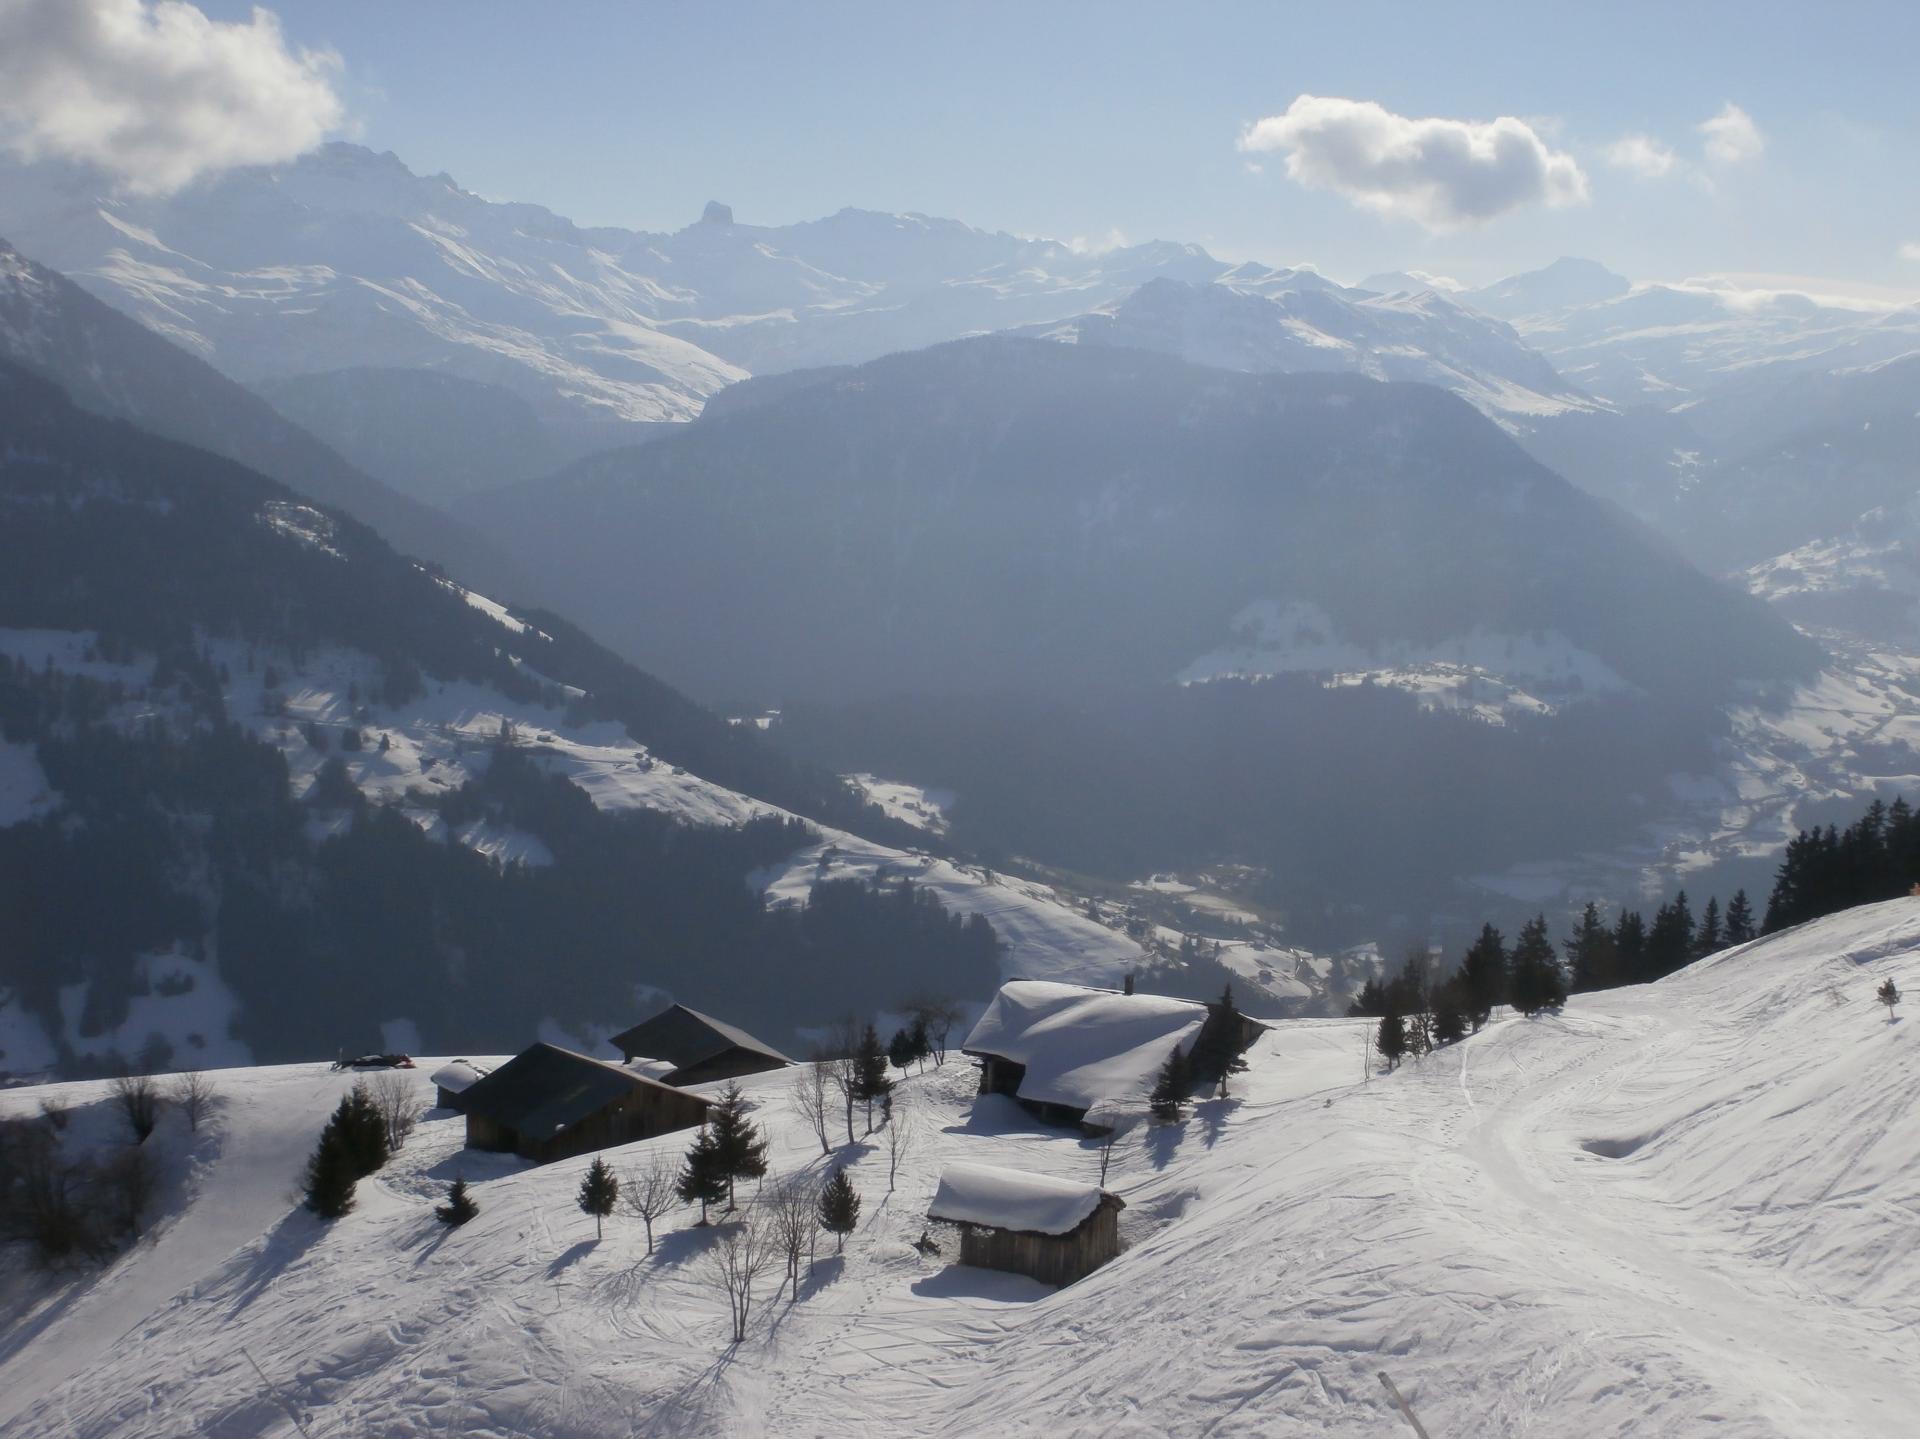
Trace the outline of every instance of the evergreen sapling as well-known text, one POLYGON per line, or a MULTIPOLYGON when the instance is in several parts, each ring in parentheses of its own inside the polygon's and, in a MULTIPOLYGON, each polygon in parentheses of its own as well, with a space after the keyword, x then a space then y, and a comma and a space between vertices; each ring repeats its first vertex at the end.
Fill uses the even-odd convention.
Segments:
POLYGON ((604 1218, 611 1214, 619 1195, 619 1182, 611 1169, 601 1157, 595 1157, 582 1181, 577 1198, 578 1208, 596 1218, 596 1240, 602 1236, 604 1218))
POLYGON ((459 1227, 478 1215, 479 1209, 469 1192, 468 1187, 463 1178, 456 1177, 449 1189, 446 1203, 435 1208, 435 1216, 441 1223, 450 1227, 459 1227))
POLYGON ((1190 1064, 1186 1053, 1176 1044, 1159 1072, 1155 1086, 1150 1096, 1150 1106, 1155 1118, 1164 1123, 1177 1122, 1182 1116, 1183 1109, 1191 1093, 1192 1079, 1190 1064))
POLYGON ((701 1207, 700 1227, 709 1225, 708 1207, 726 1198, 729 1192, 729 1180, 724 1161, 708 1127, 703 1126, 685 1159, 676 1187, 677 1194, 683 1202, 698 1203, 701 1207))
POLYGON ((844 1169, 836 1169, 821 1191, 818 1203, 818 1214, 820 1227, 835 1235, 837 1240, 836 1253, 843 1249, 845 1237, 853 1231, 857 1225, 861 1202, 844 1169))

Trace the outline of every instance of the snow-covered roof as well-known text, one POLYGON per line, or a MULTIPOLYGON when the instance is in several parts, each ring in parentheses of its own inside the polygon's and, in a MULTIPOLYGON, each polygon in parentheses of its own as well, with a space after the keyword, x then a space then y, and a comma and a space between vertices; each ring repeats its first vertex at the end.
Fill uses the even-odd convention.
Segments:
POLYGON ((431 1076, 431 1084, 450 1093, 461 1093, 490 1072, 463 1059, 456 1059, 436 1070, 431 1076))
POLYGON ((931 1219, 1049 1235, 1063 1235, 1072 1231, 1094 1213, 1105 1197, 1117 1206, 1125 1203, 1098 1186, 985 1165, 956 1162, 945 1167, 928 1213, 931 1219))
POLYGON ((962 1046, 964 1052, 999 1056, 1027 1067, 1018 1091, 1020 1099, 1086 1109, 1102 1101, 1144 1096, 1175 1044, 1190 1053, 1208 1014, 1205 1004, 1161 996, 1117 992, 1044 981, 1019 981, 1003 985, 962 1046))
POLYGON ((661 1081, 681 1067, 670 1061, 639 1056, 626 1061, 626 1067, 647 1078, 661 1081))

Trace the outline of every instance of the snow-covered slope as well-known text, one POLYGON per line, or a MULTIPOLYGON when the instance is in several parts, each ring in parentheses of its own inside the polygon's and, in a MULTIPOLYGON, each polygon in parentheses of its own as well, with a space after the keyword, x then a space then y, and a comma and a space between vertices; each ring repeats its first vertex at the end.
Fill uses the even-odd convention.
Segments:
POLYGON ((750 372, 861 360, 974 332, 1065 317, 1117 297, 1159 274, 1206 280, 1228 267, 1191 245, 1145 244, 1101 252, 974 229, 955 221, 847 209, 819 221, 775 228, 735 223, 729 208, 712 204, 701 221, 671 234, 580 227, 535 205, 491 202, 459 188, 448 175, 415 176, 398 158, 342 142, 273 169, 243 169, 163 199, 108 194, 95 178, 47 165, 0 168, 0 234, 233 376, 248 381, 368 366, 432 368, 518 392, 550 417, 673 420, 697 415, 704 398, 750 372))
MULTIPOLYGON (((771 1433, 1382 1436, 1400 1425, 1377 1376, 1385 1371, 1434 1435, 1767 1439, 1825 1435, 1905 1437, 1920 1396, 1908 1339, 1920 1315, 1913 1020, 1890 1022, 1871 994, 1882 978, 1920 988, 1920 901, 1902 900, 1841 914, 1703 962, 1654 986, 1575 998, 1562 1016, 1497 1019, 1484 1033, 1390 1073, 1363 1074, 1361 1022, 1285 1021, 1259 1044, 1232 1100, 1201 1102, 1181 1125, 1133 1131, 1117 1147, 1106 1183, 1126 1199, 1121 1257, 1065 1291, 959 1267, 911 1248, 944 1166, 977 1162, 1089 1184, 1101 1174, 1095 1143, 1035 1126, 1006 1100, 971 1095, 971 1071, 956 1062, 907 1079, 896 1107, 917 1133, 890 1193, 884 1143, 840 1149, 866 1204, 843 1256, 823 1252, 792 1298, 764 1280, 744 1344, 728 1347, 724 1299, 701 1281, 718 1234, 675 1212, 649 1258, 639 1222, 616 1215, 601 1241, 574 1202, 585 1158, 538 1169, 461 1151, 458 1119, 431 1117, 342 1222, 322 1227, 276 1192, 347 1080, 314 1067, 231 1073, 219 1142, 185 1211, 104 1275, 24 1281, 0 1353, 0 1434, 146 1437, 311 1431, 556 1436, 771 1433), (428 1210, 456 1173, 470 1179, 482 1213, 464 1229, 442 1231, 428 1210)), ((769 1074, 746 1084, 773 1136, 773 1175, 824 1176, 828 1160, 779 1102, 786 1080, 769 1074)), ((685 1148, 684 1134, 616 1151, 619 1169, 685 1148)), ((0 1093, 5 1112, 30 1115, 49 1091, 0 1093)), ((84 1103, 98 1086, 62 1086, 60 1095, 84 1103)))
POLYGON ((1518 420, 1600 407, 1568 384, 1505 323, 1464 307, 1430 288, 1381 294, 1341 287, 1308 270, 1277 271, 1244 264, 1208 284, 1157 279, 1124 298, 1058 325, 1036 328, 1040 336, 1073 343, 1121 345, 1163 351, 1202 365, 1242 371, 1339 371, 1385 380, 1423 381, 1450 389, 1496 419, 1518 420))
POLYGON ((1757 380, 1878 363, 1920 349, 1920 305, 1853 304, 1791 291, 1760 291, 1712 280, 1632 285, 1591 262, 1563 260, 1550 267, 1456 296, 1460 303, 1506 320, 1573 385, 1620 405, 1645 404, 1668 410, 1757 380))

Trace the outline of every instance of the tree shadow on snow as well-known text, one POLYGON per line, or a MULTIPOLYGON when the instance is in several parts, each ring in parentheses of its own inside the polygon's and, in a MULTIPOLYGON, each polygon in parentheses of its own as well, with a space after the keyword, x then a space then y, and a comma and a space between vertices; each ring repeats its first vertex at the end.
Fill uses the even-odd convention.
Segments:
POLYGON ((798 1292, 799 1299, 806 1299, 841 1279, 845 1273, 845 1255, 837 1253, 818 1258, 809 1265, 803 1266, 798 1292))
POLYGON ((417 1266, 429 1260, 448 1239, 457 1227, 443 1223, 436 1217, 428 1217, 420 1226, 418 1238, 404 1243, 403 1248, 417 1247, 419 1251, 412 1262, 417 1266))
POLYGON ((654 1254, 641 1262, 660 1267, 675 1267, 685 1263, 703 1253, 719 1236, 722 1226, 716 1223, 704 1227, 696 1225, 670 1231, 656 1229, 654 1254))
POLYGON ((1242 1101, 1235 1097, 1200 1102, 1194 1106, 1194 1115, 1202 1124, 1202 1140, 1206 1148, 1212 1149, 1218 1141, 1230 1114, 1239 1107, 1242 1101))
POLYGON ((1143 1143, 1153 1168, 1160 1171, 1166 1167, 1186 1135, 1187 1121, 1174 1123, 1155 1123, 1148 1128, 1143 1143))
POLYGON ((546 1269, 546 1276, 551 1279, 557 1277, 597 1247, 599 1239, 584 1239, 577 1242, 552 1261, 546 1269))
POLYGON ((280 1220, 268 1233, 239 1282, 236 1298, 228 1313, 228 1319, 236 1317, 282 1274, 315 1244, 323 1232, 324 1223, 303 1208, 295 1208, 280 1220))

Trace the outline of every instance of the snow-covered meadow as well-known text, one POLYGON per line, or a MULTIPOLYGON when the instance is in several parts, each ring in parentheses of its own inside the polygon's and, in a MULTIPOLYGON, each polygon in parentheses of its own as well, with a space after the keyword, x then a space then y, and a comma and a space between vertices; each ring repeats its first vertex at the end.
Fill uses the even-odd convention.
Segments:
MULTIPOLYGON (((1920 1314, 1920 1078, 1912 1020, 1873 1002, 1883 977, 1920 994, 1920 901, 1898 900, 1834 916, 1703 962, 1655 985, 1575 998, 1560 1016, 1498 1017, 1484 1033, 1387 1074, 1365 1068, 1360 1021, 1283 1021, 1259 1044, 1231 1099, 1199 1102, 1180 1125, 1134 1130, 1118 1145, 1107 1184, 1124 1198, 1122 1257, 1065 1291, 952 1265, 912 1248, 944 1163, 978 1162, 1090 1182, 1100 1174, 1095 1142, 1037 1126, 1003 1098, 976 1099, 960 1058, 907 1080, 897 1111, 916 1133, 892 1194, 882 1133, 823 1156, 773 1073, 746 1081, 781 1176, 847 1163, 865 1206, 842 1256, 826 1238, 796 1297, 763 1284, 743 1344, 729 1347, 725 1299, 700 1279, 715 1234, 683 1209, 666 1220, 651 1259, 638 1220, 616 1216, 602 1241, 573 1202, 587 1159, 538 1168, 462 1151, 459 1120, 433 1116, 331 1228, 294 1209, 289 1180, 347 1079, 310 1065, 222 1074, 228 1104, 184 1206, 110 1270, 51 1281, 16 1273, 0 1355, 0 1436, 295 1435, 294 1412, 312 1435, 948 1434, 1381 1436, 1400 1431, 1377 1375, 1387 1372, 1435 1436, 1906 1436, 1920 1400, 1910 1338, 1920 1314), (471 1180, 480 1217, 448 1232, 429 1211, 455 1173, 471 1180)), ((50 1092, 85 1105, 99 1085, 0 1092, 5 1113, 32 1113, 50 1092)), ((614 1151, 617 1170, 686 1147, 681 1134, 614 1151)))

